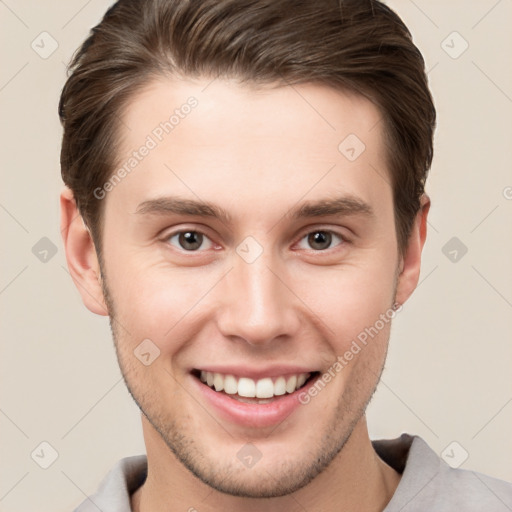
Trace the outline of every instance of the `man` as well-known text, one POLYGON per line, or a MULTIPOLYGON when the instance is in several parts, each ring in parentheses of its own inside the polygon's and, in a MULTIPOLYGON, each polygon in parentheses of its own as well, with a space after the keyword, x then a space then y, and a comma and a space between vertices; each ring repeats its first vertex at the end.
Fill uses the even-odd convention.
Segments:
POLYGON ((449 468, 420 437, 405 434, 394 440, 370 441, 364 413, 379 381, 386 357, 391 321, 417 286, 430 201, 423 188, 431 162, 435 111, 427 83, 422 56, 398 16, 378 1, 166 0, 121 0, 112 6, 76 54, 58 107, 63 125, 61 219, 68 266, 88 310, 109 316, 119 363, 127 387, 141 410, 147 456, 124 457, 76 511, 277 511, 322 510, 326 511, 471 510, 502 511, 512 508, 512 485, 477 473, 449 468))

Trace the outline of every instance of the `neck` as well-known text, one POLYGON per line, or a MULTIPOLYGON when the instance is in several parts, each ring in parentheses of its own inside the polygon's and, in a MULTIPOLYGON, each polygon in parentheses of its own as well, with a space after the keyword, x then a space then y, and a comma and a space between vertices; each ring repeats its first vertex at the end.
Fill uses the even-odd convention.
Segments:
POLYGON ((290 512, 297 512, 305 510, 321 510, 326 512, 355 511, 375 512, 383 511, 395 491, 401 476, 376 455, 368 434, 365 416, 361 418, 344 447, 328 467, 306 486, 291 494, 282 497, 261 499, 236 497, 213 490, 189 472, 174 455, 144 416, 142 416, 144 436, 148 460, 148 475, 144 484, 132 495, 131 502, 133 512, 196 510, 203 512, 212 512, 221 510, 227 512, 275 512, 285 509, 290 512))

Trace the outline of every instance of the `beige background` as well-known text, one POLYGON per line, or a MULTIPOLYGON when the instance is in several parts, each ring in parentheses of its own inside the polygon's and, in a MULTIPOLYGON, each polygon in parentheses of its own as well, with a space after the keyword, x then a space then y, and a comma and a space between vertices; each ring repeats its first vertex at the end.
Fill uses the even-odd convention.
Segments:
MULTIPOLYGON (((394 0, 388 2, 406 22, 425 57, 439 117, 434 162, 427 189, 433 202, 419 288, 394 322, 388 361, 381 383, 368 412, 371 438, 395 437, 404 432, 420 434, 440 455, 451 444, 447 453, 460 462, 469 453, 462 467, 512 481, 512 235, 512 69, 510 65, 512 4, 511 0, 394 0), (469 249, 457 262, 451 262, 441 249, 454 236, 469 249), (456 30, 470 46, 457 58, 464 41, 451 33, 456 30)), ((61 130, 57 114, 58 97, 65 78, 65 63, 109 5, 107 0, 0 1, 2 66, 0 79, 2 170, 0 209, 2 260, 0 280, 0 306, 2 326, 0 419, 1 439, 0 511, 69 511, 96 489, 101 479, 119 458, 144 452, 139 413, 124 386, 116 361, 107 319, 86 311, 67 271, 59 229, 58 195, 61 188, 59 157, 61 130), (47 469, 42 469, 30 456, 44 440, 58 452, 58 459, 47 469), (57 253, 42 263, 31 249, 45 236, 56 246, 57 253), (49 36, 38 36, 45 30, 59 43, 56 51, 45 60, 31 48, 32 42, 51 50, 49 36)), ((50 449, 43 446, 44 457, 33 456, 39 462, 49 459, 50 449)))

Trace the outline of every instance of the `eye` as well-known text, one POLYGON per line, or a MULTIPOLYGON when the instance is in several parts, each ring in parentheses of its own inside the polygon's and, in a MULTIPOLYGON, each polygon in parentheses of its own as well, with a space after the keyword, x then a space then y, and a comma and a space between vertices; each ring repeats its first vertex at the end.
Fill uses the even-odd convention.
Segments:
POLYGON ((213 245, 207 236, 200 232, 195 230, 184 230, 171 234, 164 239, 179 249, 184 250, 188 252, 194 252, 198 250, 202 246, 204 241, 208 241, 211 247, 206 247, 206 249, 211 248, 213 245), (173 238, 175 239, 179 245, 179 247, 172 243, 173 238))
MULTIPOLYGON (((201 252, 200 249, 206 250, 214 247, 213 242, 203 233, 199 231, 190 229, 191 230, 183 230, 172 233, 165 237, 164 241, 183 251, 190 252, 201 252)), ((328 230, 316 230, 308 233, 302 237, 301 242, 305 240, 309 244, 313 251, 318 252, 325 251, 331 248, 333 240, 337 238, 341 242, 336 245, 342 245, 349 242, 344 236, 335 232, 328 230)), ((301 247, 307 250, 312 250, 308 248, 301 247)))
POLYGON ((324 230, 317 230, 309 233, 304 236, 301 241, 306 239, 307 243, 316 251, 323 251, 329 249, 334 237, 339 239, 341 243, 337 245, 341 245, 348 242, 343 236, 339 234, 332 231, 324 230))

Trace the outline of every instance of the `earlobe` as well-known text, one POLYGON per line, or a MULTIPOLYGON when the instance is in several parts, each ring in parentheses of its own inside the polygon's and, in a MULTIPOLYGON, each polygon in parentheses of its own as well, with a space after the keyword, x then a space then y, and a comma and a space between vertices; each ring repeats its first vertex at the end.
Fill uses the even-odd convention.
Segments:
POLYGON ((101 272, 94 244, 91 235, 78 211, 72 191, 66 186, 60 196, 61 233, 65 250, 68 269, 85 305, 91 312, 104 316, 108 316, 108 310, 105 303, 101 282, 101 272))
POLYGON ((405 254, 402 259, 399 271, 397 290, 395 301, 403 305, 413 292, 418 283, 421 267, 421 254, 426 239, 427 227, 427 218, 431 203, 429 197, 424 193, 420 201, 420 209, 417 214, 413 225, 411 231, 405 254))

